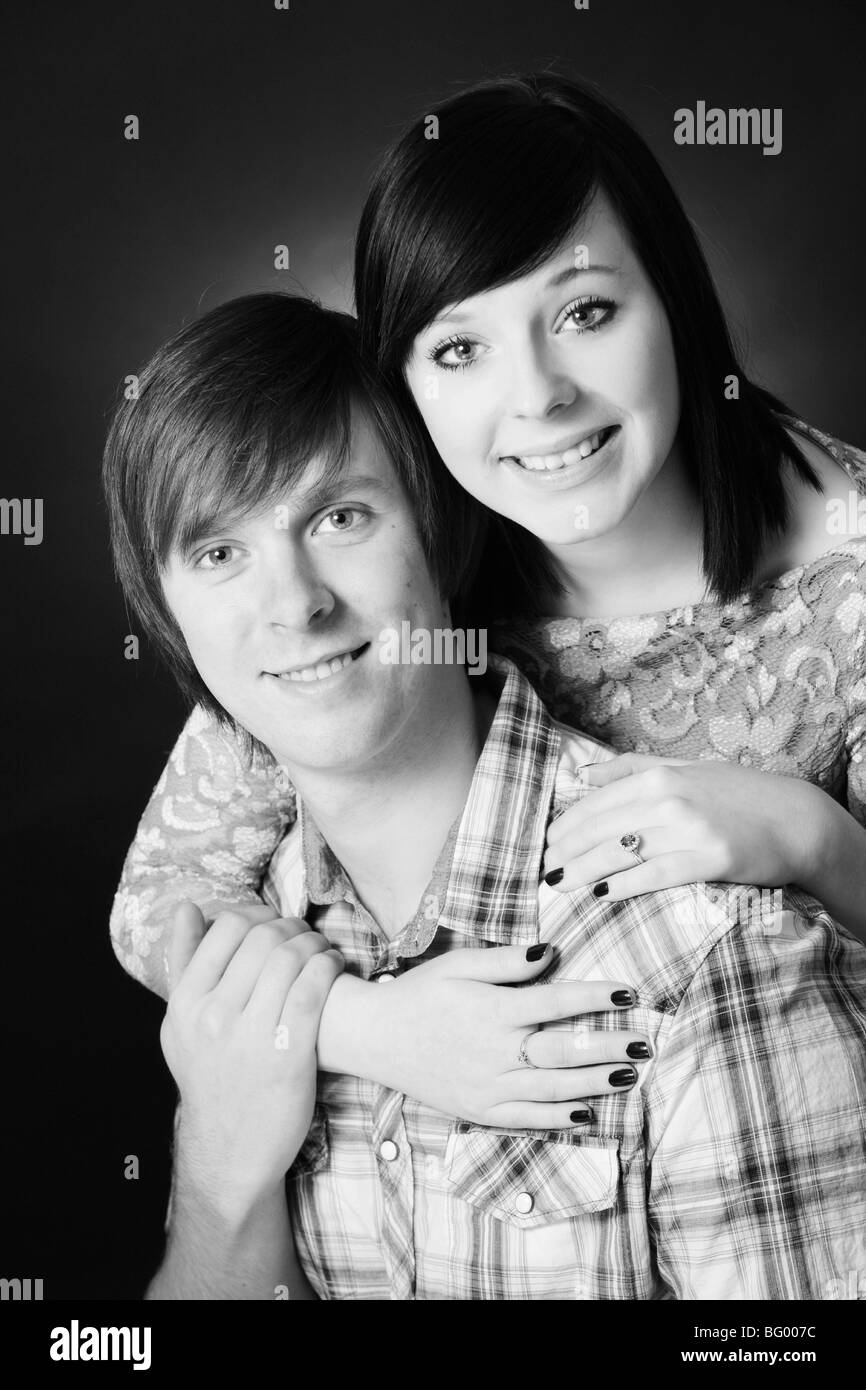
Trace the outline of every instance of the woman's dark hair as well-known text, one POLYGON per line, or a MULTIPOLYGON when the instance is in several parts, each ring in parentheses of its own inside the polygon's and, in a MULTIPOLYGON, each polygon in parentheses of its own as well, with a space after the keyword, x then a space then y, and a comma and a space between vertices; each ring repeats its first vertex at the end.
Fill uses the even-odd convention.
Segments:
POLYGON ((231 300, 189 325, 158 350, 138 375, 137 397, 119 403, 110 426, 103 459, 103 479, 116 572, 130 604, 191 704, 199 701, 224 724, 234 725, 199 677, 180 630, 162 595, 161 573, 173 548, 186 552, 221 519, 278 505, 314 457, 326 476, 337 477, 349 461, 354 410, 361 410, 377 433, 414 508, 420 539, 443 596, 459 601, 483 541, 484 512, 428 454, 433 450, 425 431, 400 409, 358 349, 356 320, 297 295, 266 293, 231 300))
MULTIPOLYGON (((784 529, 789 513, 781 466, 786 455, 802 478, 820 491, 819 480, 784 428, 785 405, 749 380, 739 360, 698 238, 659 163, 622 114, 590 87, 556 74, 542 73, 486 81, 460 92, 411 125, 381 161, 363 210, 356 243, 355 290, 363 343, 410 411, 404 373, 415 337, 447 306, 530 273, 561 248, 598 190, 606 193, 666 311, 672 333, 682 401, 679 440, 704 512, 703 565, 709 591, 724 604, 750 588, 767 535, 784 529), (739 399, 726 399, 725 380, 737 377, 739 399)), ((537 595, 560 588, 550 552, 515 523, 500 517, 492 525, 479 582, 493 560, 501 613, 538 611, 537 595), (502 565, 502 546, 510 551, 510 562, 502 565)))

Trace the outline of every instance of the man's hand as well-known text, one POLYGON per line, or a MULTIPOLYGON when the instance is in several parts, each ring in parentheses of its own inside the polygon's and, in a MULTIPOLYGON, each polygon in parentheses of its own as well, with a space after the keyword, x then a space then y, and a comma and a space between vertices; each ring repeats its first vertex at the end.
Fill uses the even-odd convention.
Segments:
POLYGON ((321 1012, 331 986, 343 968, 343 957, 301 921, 272 918, 251 926, 246 914, 230 911, 220 914, 206 933, 200 910, 188 902, 176 911, 169 960, 170 997, 161 1032, 162 1050, 180 1091, 182 1105, 179 1150, 186 1178, 210 1193, 216 1203, 241 1204, 281 1183, 309 1129, 316 1092, 316 1043, 321 1012))

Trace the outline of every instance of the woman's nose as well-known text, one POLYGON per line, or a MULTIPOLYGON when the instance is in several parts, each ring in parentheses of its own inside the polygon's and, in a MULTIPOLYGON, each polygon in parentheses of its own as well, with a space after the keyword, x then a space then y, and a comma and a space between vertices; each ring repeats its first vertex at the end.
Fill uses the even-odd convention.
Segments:
POLYGON ((517 417, 543 417, 572 404, 578 395, 578 386, 565 371, 557 355, 536 341, 529 341, 521 352, 515 355, 510 386, 511 414, 517 417))

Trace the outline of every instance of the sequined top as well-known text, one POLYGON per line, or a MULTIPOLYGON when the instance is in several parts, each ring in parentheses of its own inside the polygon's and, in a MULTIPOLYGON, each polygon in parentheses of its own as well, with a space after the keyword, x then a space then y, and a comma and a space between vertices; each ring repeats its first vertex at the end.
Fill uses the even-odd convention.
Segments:
POLYGON ((499 627, 493 645, 516 662, 530 679, 554 717, 621 751, 689 759, 725 759, 771 773, 797 776, 813 782, 842 802, 866 826, 866 499, 866 454, 798 422, 798 428, 829 452, 851 478, 851 496, 827 499, 828 552, 759 586, 752 594, 722 606, 710 600, 659 612, 617 618, 558 618, 499 627), (858 505, 862 538, 833 545, 833 534, 855 529, 858 505))

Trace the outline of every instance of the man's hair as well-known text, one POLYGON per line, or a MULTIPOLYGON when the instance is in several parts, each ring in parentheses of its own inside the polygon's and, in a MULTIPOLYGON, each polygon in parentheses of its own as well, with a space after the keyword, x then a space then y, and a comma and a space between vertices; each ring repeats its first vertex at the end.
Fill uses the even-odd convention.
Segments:
POLYGON ((355 319, 300 296, 270 292, 233 299, 205 315, 162 346, 138 374, 137 398, 120 401, 107 434, 102 470, 115 569, 129 603, 191 704, 200 702, 224 724, 237 727, 201 680, 180 630, 164 598, 160 576, 173 549, 184 553, 221 518, 257 512, 283 501, 314 458, 326 477, 337 478, 349 462, 353 422, 360 411, 377 433, 412 504, 421 543, 442 596, 458 603, 469 581, 483 537, 484 513, 431 455, 433 448, 425 431, 400 410, 392 394, 359 352, 355 319))
MULTIPOLYGON (((820 491, 819 479, 783 425, 788 407, 750 380, 739 358, 696 233, 661 166, 626 118, 591 86, 547 71, 483 81, 424 111, 387 150, 375 174, 360 220, 355 252, 355 293, 363 346, 377 362, 411 413, 413 406, 404 375, 415 338, 447 306, 525 276, 545 262, 573 232, 597 191, 606 193, 664 307, 671 327, 682 401, 680 436, 684 455, 703 505, 703 566, 708 588, 719 602, 732 601, 751 586, 766 536, 783 530, 789 513, 781 465, 786 457, 803 480, 820 491), (439 121, 437 140, 424 138, 431 111, 439 121), (725 399, 725 380, 738 378, 739 397, 725 399)), ((549 551, 526 544, 519 525, 502 517, 490 530, 490 543, 522 550, 523 562, 496 573, 498 602, 505 612, 526 608, 536 597, 561 588, 549 551)), ((480 584, 495 572, 485 560, 479 567, 480 584)))

